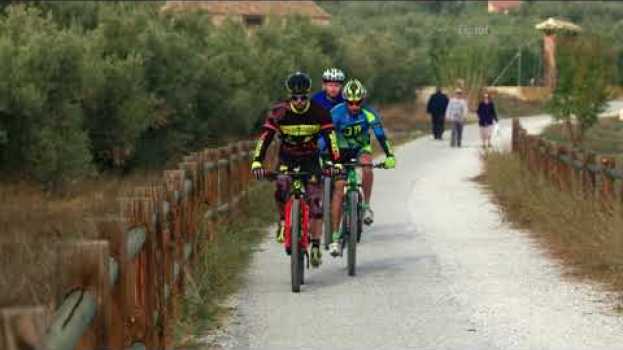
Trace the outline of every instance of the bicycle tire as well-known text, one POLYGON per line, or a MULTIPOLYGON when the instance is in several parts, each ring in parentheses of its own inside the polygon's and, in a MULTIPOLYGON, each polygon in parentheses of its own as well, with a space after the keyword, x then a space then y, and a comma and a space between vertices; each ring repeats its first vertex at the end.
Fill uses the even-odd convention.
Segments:
POLYGON ((300 231, 300 199, 293 198, 292 201, 291 209, 290 213, 291 217, 291 253, 290 257, 291 263, 291 284, 292 292, 296 293, 300 292, 301 279, 300 277, 301 253, 299 245, 300 231))
POLYGON ((348 256, 348 276, 356 276, 356 250, 357 246, 358 216, 358 193, 355 191, 350 191, 348 194, 348 214, 347 219, 349 223, 348 248, 347 252, 348 256))
POLYGON ((305 254, 299 254, 299 266, 298 264, 299 271, 300 285, 304 285, 305 283, 305 254))
POLYGON ((358 196, 359 202, 358 200, 357 215, 358 219, 357 232, 357 243, 360 243, 363 227, 363 211, 361 205, 363 202, 363 196, 360 190, 358 196))
POLYGON ((323 200, 323 218, 324 240, 324 249, 328 250, 332 239, 331 220, 331 183, 332 179, 329 177, 324 177, 323 200))

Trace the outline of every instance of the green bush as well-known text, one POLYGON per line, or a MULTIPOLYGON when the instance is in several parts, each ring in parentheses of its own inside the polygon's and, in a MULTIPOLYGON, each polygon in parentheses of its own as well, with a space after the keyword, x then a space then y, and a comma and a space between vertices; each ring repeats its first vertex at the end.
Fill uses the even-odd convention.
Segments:
POLYGON ((83 38, 72 30, 59 28, 50 17, 44 17, 38 9, 19 6, 8 8, 8 18, 0 24, 3 36, 0 42, 4 54, 0 57, 3 68, 0 72, 3 83, 1 108, 2 114, 2 124, 8 131, 8 163, 30 170, 34 177, 50 188, 54 188, 70 179, 76 179, 91 173, 90 143, 83 126, 84 114, 79 102, 82 82, 81 55, 85 43, 83 38))
MULTIPOLYGON (((229 21, 217 28, 211 25, 206 13, 199 11, 160 13, 161 2, 56 2, 34 1, 0 6, 0 169, 30 175, 48 184, 58 184, 93 173, 94 166, 101 172, 122 165, 127 170, 146 166, 161 167, 180 155, 208 145, 219 145, 236 138, 248 137, 257 131, 263 111, 274 101, 284 97, 283 80, 294 70, 305 70, 312 76, 315 90, 320 88, 320 74, 327 66, 338 66, 367 85, 373 103, 412 101, 416 86, 464 79, 472 89, 492 82, 508 64, 522 45, 521 84, 540 74, 540 34, 533 25, 553 13, 576 18, 582 26, 595 21, 595 31, 601 31, 617 53, 618 65, 623 66, 623 40, 618 29, 623 8, 619 3, 596 6, 533 3, 508 16, 486 14, 485 2, 356 2, 319 2, 334 16, 329 27, 314 26, 307 18, 291 17, 284 22, 273 17, 251 34, 239 22, 229 21), (479 37, 463 37, 456 31, 461 25, 490 27, 490 34, 479 37), (126 155, 119 165, 111 159, 120 149, 126 155)), ((496 84, 517 84, 518 68, 512 64, 496 84)))
POLYGON ((559 42, 557 50, 558 74, 556 86, 552 98, 548 101, 547 108, 556 119, 564 122, 573 143, 577 144, 583 142, 585 132, 598 121, 598 114, 604 111, 610 97, 609 86, 612 82, 614 74, 614 57, 612 51, 603 40, 596 36, 584 36, 580 37, 563 37, 559 42))

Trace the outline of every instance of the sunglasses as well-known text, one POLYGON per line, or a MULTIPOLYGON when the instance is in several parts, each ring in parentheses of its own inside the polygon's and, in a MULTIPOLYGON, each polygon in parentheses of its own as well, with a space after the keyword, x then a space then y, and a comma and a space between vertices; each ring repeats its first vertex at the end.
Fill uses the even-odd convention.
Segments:
POLYGON ((357 106, 361 105, 363 101, 361 100, 357 101, 347 101, 347 104, 351 106, 357 106))
POLYGON ((291 98, 294 101, 307 101, 308 97, 307 95, 292 95, 291 98))

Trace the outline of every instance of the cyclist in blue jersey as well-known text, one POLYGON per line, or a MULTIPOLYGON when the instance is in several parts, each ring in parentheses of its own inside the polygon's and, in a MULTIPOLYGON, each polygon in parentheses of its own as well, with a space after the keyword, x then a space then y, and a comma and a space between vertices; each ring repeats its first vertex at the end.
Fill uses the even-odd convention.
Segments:
POLYGON ((319 104, 328 111, 338 104, 344 102, 344 101, 341 95, 342 85, 345 80, 345 74, 340 69, 334 68, 329 68, 322 73, 322 90, 312 95, 312 100, 319 104))
MULTIPOLYGON (((323 107, 329 112, 333 107, 343 102, 342 91, 343 84, 345 80, 345 75, 343 71, 334 67, 325 70, 322 75, 322 89, 312 95, 312 100, 323 107)), ((320 150, 320 159, 323 164, 329 164, 329 158, 328 147, 325 147, 325 142, 324 138, 318 138, 318 146, 320 150)), ((333 182, 332 178, 329 178, 331 185, 329 190, 330 192, 323 195, 323 201, 322 205, 329 207, 330 205, 331 192, 333 189, 333 182)), ((326 226, 328 230, 330 225, 329 222, 331 221, 327 219, 326 226)), ((327 248, 329 242, 325 242, 327 248)))
MULTIPOLYGON (((337 105, 344 102, 342 95, 342 87, 345 80, 345 75, 342 70, 335 68, 327 68, 322 75, 322 89, 312 95, 312 100, 322 106, 328 111, 337 105)), ((324 139, 320 138, 318 141, 319 148, 321 151, 321 159, 324 161, 328 159, 327 149, 324 143, 324 139)))
MULTIPOLYGON (((346 102, 337 105, 331 111, 331 116, 337 136, 337 141, 340 152, 340 161, 347 162, 353 159, 358 159, 360 163, 372 165, 372 155, 369 131, 372 130, 376 137, 386 156, 384 163, 385 168, 391 169, 395 167, 396 161, 389 142, 386 137, 379 114, 373 108, 362 104, 367 96, 367 92, 363 84, 358 80, 354 79, 347 82, 343 89, 342 95, 346 102)), ((342 213, 342 203, 344 194, 345 178, 336 178, 332 201, 332 221, 333 241, 330 245, 330 255, 338 256, 340 251, 339 240, 339 226, 342 213)), ((371 167, 362 167, 362 182, 364 195, 363 204, 364 216, 363 220, 366 225, 370 225, 373 221, 373 213, 370 207, 370 200, 373 182, 373 172, 371 167)))

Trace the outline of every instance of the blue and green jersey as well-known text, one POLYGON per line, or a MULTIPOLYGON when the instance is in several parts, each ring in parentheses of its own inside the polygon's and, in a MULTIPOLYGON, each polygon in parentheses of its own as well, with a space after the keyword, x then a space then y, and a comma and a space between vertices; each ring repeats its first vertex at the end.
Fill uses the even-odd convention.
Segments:
MULTIPOLYGON (((362 106, 360 112, 356 115, 351 115, 345 103, 340 103, 330 110, 333 123, 337 136, 338 147, 341 149, 366 152, 371 152, 370 135, 369 131, 372 129, 379 143, 387 156, 392 154, 391 148, 385 134, 379 114, 372 108, 366 105, 362 106)), ((321 142, 320 147, 326 148, 325 144, 321 142)))

